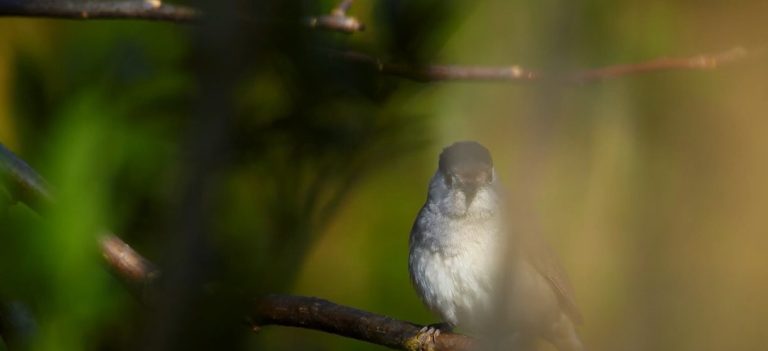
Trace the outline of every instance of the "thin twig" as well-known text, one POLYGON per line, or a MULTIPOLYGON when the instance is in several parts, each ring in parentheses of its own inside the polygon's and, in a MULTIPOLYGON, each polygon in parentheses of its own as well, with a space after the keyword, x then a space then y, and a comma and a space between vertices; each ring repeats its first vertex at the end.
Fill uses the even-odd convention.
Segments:
POLYGON ((311 28, 326 29, 347 33, 352 33, 362 31, 365 29, 365 25, 353 17, 348 16, 347 13, 353 2, 352 0, 343 0, 331 12, 331 14, 317 17, 313 17, 309 19, 308 24, 311 28))
POLYGON ((585 70, 572 75, 569 80, 580 83, 590 82, 620 77, 633 74, 657 71, 672 70, 705 70, 712 69, 762 53, 762 50, 754 50, 751 52, 741 47, 737 47, 723 52, 712 54, 704 54, 691 57, 675 58, 660 58, 649 61, 631 64, 619 64, 598 68, 585 70))
POLYGON ((307 24, 310 28, 317 29, 324 29, 336 31, 343 33, 352 33, 364 30, 365 26, 354 17, 341 16, 331 15, 333 14, 316 17, 312 17, 308 19, 307 24))
POLYGON ((765 54, 763 50, 755 50, 751 51, 738 47, 719 53, 698 55, 693 57, 675 58, 665 58, 630 64, 622 64, 578 71, 573 73, 559 76, 545 74, 523 68, 517 65, 505 66, 474 66, 452 65, 418 65, 394 63, 388 63, 375 57, 363 53, 352 51, 327 51, 330 58, 367 66, 382 74, 398 77, 420 82, 455 81, 495 81, 528 82, 547 80, 562 81, 566 83, 586 83, 618 78, 634 74, 644 73, 667 70, 705 70, 712 69, 748 58, 765 54))
MULTIPOLYGON (((95 20, 114 19, 163 21, 181 23, 194 23, 201 19, 203 14, 197 9, 188 6, 164 4, 157 0, 149 0, 139 1, 135 0, 101 1, 79 1, 75 2, 63 0, 59 1, 53 0, 0 0, 0 17, 28 17, 81 20, 95 20)), ((331 15, 307 18, 305 22, 308 27, 315 29, 335 31, 345 33, 351 33, 363 30, 365 26, 355 18, 344 15, 334 15, 343 6, 348 9, 348 5, 341 4, 331 15)))
POLYGON ((88 1, 79 1, 75 2, 51 0, 42 1, 38 0, 0 0, 0 16, 39 17, 70 19, 132 19, 179 22, 189 22, 199 19, 200 13, 196 10, 187 6, 162 4, 158 1, 110 1, 106 2, 88 1))
POLYGON ((369 55, 353 51, 328 51, 330 58, 367 66, 382 74, 423 82, 445 81, 452 80, 494 80, 517 81, 532 81, 538 78, 537 74, 515 65, 511 66, 488 67, 480 66, 438 65, 429 65, 419 66, 408 64, 388 63, 369 55))

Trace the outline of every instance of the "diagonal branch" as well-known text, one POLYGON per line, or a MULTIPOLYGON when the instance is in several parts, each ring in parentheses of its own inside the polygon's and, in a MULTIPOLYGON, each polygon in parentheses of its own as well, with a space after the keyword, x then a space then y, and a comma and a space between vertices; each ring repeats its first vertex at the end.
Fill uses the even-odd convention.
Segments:
POLYGON ((44 179, 22 160, 15 155, 2 144, 0 142, 0 181, 14 185, 7 190, 15 199, 23 202, 34 209, 39 212, 52 204, 52 196, 44 179))
MULTIPOLYGON (((428 348, 434 351, 465 350, 471 345, 472 339, 461 334, 443 333, 434 340, 422 337, 421 326, 407 322, 333 303, 319 298, 281 295, 269 295, 255 299, 247 314, 254 330, 270 325, 289 326, 316 330, 356 339, 396 349, 414 351, 428 348)), ((160 272, 153 263, 143 257, 115 235, 105 234, 100 237, 100 249, 107 265, 120 280, 144 303, 152 303, 159 280, 160 272)), ((52 204, 52 198, 42 178, 22 160, 0 143, 0 179, 5 179, 12 188, 26 189, 30 196, 20 201, 34 200, 34 203, 52 204)), ((9 332, 0 328, 0 333, 9 332)))
POLYGON ((121 281, 133 295, 137 297, 142 303, 149 304, 155 300, 157 295, 157 285, 161 275, 160 270, 150 261, 142 256, 127 244, 114 234, 108 233, 100 236, 99 241, 102 256, 108 267, 121 281))

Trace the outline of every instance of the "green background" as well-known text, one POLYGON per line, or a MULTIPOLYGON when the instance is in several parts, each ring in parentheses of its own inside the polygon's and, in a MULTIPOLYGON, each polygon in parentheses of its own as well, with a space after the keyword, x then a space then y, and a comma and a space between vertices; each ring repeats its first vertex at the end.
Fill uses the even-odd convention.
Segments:
MULTIPOLYGON (((419 302, 408 280, 407 251, 409 228, 423 200, 441 148, 457 140, 479 140, 492 151, 499 176, 531 215, 519 228, 538 228, 555 247, 573 281, 585 323, 580 329, 589 350, 763 350, 768 309, 768 215, 768 62, 759 54, 768 30, 766 1, 665 1, 659 0, 513 1, 467 1, 355 2, 350 13, 368 25, 366 31, 350 35, 308 32, 279 25, 247 37, 236 50, 213 53, 241 58, 231 103, 232 117, 227 152, 207 204, 210 226, 209 245, 216 262, 205 289, 232 289, 249 295, 270 292, 308 295, 422 324, 437 322, 419 302), (513 65, 555 74, 608 65, 720 52, 742 45, 755 55, 713 70, 674 70, 635 74, 586 84, 507 82, 412 82, 349 68, 312 51, 319 46, 357 49, 389 61, 483 65, 513 65)), ((194 30, 188 25, 134 21, 68 21, 0 18, 0 141, 29 161, 54 187, 60 205, 43 219, 0 193, 0 299, 23 302, 38 324, 30 348, 38 350, 134 349, 146 344, 151 317, 102 267, 94 246, 96 235, 108 227, 160 265, 171 264, 173 219, 179 206, 187 131, 201 94, 192 62, 207 62, 194 51, 194 30)), ((384 348, 309 330, 271 326, 254 335, 236 322, 194 318, 189 322, 231 330, 230 348, 284 350, 368 350, 384 348)), ((289 15, 326 14, 335 4, 327 0, 274 11, 289 15)), ((195 348, 192 338, 173 347, 195 348)), ((181 336, 200 332, 181 328, 181 336)))

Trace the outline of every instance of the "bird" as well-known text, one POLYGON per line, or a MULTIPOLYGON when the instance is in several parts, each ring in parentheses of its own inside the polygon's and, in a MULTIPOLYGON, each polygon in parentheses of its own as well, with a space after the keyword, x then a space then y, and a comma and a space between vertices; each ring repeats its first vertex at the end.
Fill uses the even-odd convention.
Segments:
POLYGON ((421 300, 443 322, 424 327, 419 335, 433 341, 443 332, 457 327, 480 333, 491 325, 499 325, 490 320, 502 318, 511 344, 516 345, 515 350, 531 350, 541 340, 547 341, 560 351, 581 351, 585 349, 575 327, 583 320, 575 302, 573 290, 566 274, 553 251, 539 235, 516 233, 506 219, 507 197, 495 171, 489 150, 476 141, 458 141, 443 149, 439 156, 438 168, 430 180, 427 199, 416 217, 409 237, 409 268, 411 280, 421 300))

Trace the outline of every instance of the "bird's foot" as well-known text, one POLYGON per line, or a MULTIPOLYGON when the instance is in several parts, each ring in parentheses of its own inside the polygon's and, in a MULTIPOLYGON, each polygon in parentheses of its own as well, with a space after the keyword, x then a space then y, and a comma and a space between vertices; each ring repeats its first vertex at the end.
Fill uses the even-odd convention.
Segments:
POLYGON ((435 337, 439 336, 441 332, 450 332, 453 330, 453 326, 451 324, 442 322, 444 323, 437 323, 424 326, 420 329, 419 333, 425 333, 430 335, 434 335, 435 337))
POLYGON ((421 328, 414 338, 417 341, 419 350, 426 351, 434 350, 437 336, 440 336, 441 332, 449 332, 452 330, 452 326, 447 323, 437 323, 428 325, 421 328))

